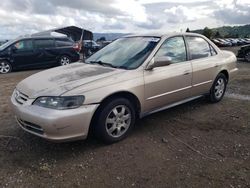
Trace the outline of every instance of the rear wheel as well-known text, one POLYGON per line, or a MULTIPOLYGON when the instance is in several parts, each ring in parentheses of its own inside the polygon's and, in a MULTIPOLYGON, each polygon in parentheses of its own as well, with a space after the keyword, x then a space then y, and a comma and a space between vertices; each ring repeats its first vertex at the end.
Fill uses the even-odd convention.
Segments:
POLYGON ((135 110, 133 106, 130 102, 130 101, 124 98, 117 98, 115 99, 114 99, 108 103, 102 104, 104 105, 100 110, 97 116, 97 118, 95 122, 94 133, 95 134, 97 138, 99 138, 106 143, 112 143, 117 142, 123 139, 127 136, 134 126, 135 122, 135 110))
POLYGON ((210 91, 210 95, 209 97, 211 102, 215 103, 220 101, 223 97, 225 93, 227 84, 227 80, 226 76, 222 73, 219 73, 214 82, 212 87, 210 91))
POLYGON ((0 61, 0 74, 5 74, 11 72, 12 70, 11 64, 7 61, 0 61))
POLYGON ((67 65, 71 63, 71 59, 67 56, 62 56, 60 59, 60 63, 62 66, 67 65))

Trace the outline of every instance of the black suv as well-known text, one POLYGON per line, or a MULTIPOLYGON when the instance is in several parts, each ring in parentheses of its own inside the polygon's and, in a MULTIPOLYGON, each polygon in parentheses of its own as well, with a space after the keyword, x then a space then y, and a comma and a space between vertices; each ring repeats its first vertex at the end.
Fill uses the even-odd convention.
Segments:
POLYGON ((73 41, 68 38, 64 37, 57 38, 55 37, 28 37, 24 38, 20 38, 6 43, 0 46, 0 73, 8 73, 14 70, 20 69, 39 68, 44 68, 56 66, 61 65, 66 65, 72 62, 78 61, 80 57, 79 53, 77 51, 77 47, 73 41))

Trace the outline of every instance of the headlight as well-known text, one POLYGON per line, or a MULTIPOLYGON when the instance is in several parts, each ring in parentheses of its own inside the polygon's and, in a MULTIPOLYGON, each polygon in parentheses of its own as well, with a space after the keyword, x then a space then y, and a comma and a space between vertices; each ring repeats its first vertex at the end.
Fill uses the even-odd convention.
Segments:
POLYGON ((81 106, 83 104, 84 100, 84 96, 61 96, 57 97, 55 96, 52 96, 48 97, 41 97, 37 98, 33 104, 34 105, 43 106, 41 107, 56 109, 60 110, 69 109, 77 108, 81 106))

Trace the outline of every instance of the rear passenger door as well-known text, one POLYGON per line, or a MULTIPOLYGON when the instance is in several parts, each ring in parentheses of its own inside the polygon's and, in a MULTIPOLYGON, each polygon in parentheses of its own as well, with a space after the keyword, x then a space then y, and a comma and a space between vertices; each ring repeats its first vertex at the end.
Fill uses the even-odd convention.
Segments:
POLYGON ((39 64, 40 68, 41 67, 53 66, 56 62, 56 56, 55 43, 54 39, 35 39, 34 41, 35 51, 37 56, 37 60, 39 64))
POLYGON ((216 56, 217 54, 213 47, 203 38, 198 36, 186 36, 185 38, 188 46, 189 58, 190 61, 192 65, 193 70, 192 83, 192 95, 198 95, 207 93, 210 89, 214 78, 216 77, 215 72, 218 63, 216 60, 216 56))

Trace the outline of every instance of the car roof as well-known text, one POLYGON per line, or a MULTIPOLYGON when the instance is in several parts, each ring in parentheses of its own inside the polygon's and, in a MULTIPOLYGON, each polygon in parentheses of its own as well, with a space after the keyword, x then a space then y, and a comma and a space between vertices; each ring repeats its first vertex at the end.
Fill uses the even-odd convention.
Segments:
POLYGON ((186 33, 180 32, 164 33, 160 33, 161 32, 157 33, 146 33, 136 34, 132 34, 124 36, 125 37, 160 37, 162 38, 179 35, 192 36, 203 36, 203 35, 195 33, 185 32, 186 33))
POLYGON ((17 41, 25 39, 70 39, 67 37, 62 37, 48 36, 26 36, 22 37, 19 37, 14 40, 17 41))

